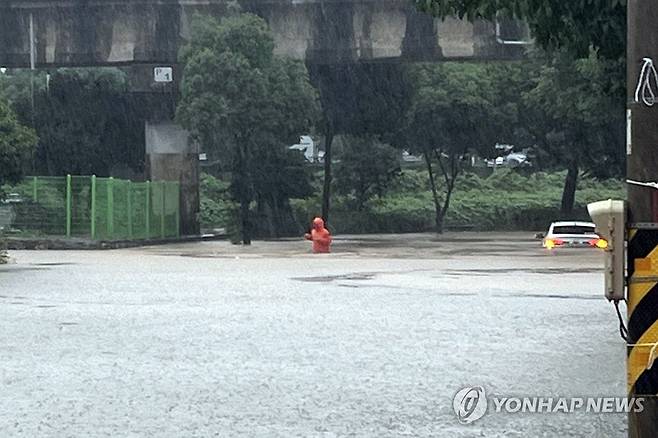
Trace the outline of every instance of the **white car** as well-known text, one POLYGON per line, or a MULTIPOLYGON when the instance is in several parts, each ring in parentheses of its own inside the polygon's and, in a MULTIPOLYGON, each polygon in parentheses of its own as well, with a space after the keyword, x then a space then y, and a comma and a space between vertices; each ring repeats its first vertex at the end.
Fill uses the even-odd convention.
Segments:
POLYGON ((542 242, 543 247, 551 250, 555 248, 569 247, 574 248, 579 248, 590 247, 604 249, 608 247, 608 242, 596 233, 594 223, 573 221, 573 222, 562 221, 552 223, 542 242))

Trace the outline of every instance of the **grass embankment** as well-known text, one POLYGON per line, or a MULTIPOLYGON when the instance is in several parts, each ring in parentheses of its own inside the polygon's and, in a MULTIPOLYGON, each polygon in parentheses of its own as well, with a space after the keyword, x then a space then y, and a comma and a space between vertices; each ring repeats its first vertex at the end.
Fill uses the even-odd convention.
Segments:
MULTIPOLYGON (((579 182, 574 212, 567 218, 560 217, 560 206, 565 172, 539 172, 527 175, 511 170, 498 170, 486 178, 470 173, 461 176, 457 184, 446 220, 446 228, 451 229, 494 230, 543 230, 555 219, 588 219, 586 205, 590 202, 610 198, 624 199, 625 195, 623 183, 617 180, 602 181, 582 176, 579 182)), ((430 231, 434 227, 434 209, 425 171, 405 170, 401 176, 395 181, 384 196, 371 198, 361 211, 354 210, 353 198, 347 195, 336 195, 333 199, 330 224, 335 233, 392 233, 430 231)), ((230 201, 227 184, 205 175, 202 182, 201 217, 204 228, 234 228, 232 221, 235 204, 230 201)), ((301 231, 305 228, 312 217, 318 214, 321 203, 318 197, 290 201, 301 231)), ((315 183, 321 183, 320 177, 315 183)))

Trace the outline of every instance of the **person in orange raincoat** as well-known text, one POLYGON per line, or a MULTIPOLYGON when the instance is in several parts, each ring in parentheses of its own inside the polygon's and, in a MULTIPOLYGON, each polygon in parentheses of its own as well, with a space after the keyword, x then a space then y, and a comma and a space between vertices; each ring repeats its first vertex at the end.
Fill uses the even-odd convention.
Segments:
POLYGON ((312 249, 314 253, 329 253, 332 240, 330 232, 325 227, 324 219, 317 217, 313 220, 311 233, 305 234, 305 238, 312 241, 312 249))

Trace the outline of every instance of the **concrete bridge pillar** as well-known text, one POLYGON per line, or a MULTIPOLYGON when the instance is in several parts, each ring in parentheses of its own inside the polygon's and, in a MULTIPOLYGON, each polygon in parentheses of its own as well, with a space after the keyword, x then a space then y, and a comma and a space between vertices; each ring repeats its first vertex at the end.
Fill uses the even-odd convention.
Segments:
POLYGON ((190 139, 189 133, 171 121, 147 122, 145 128, 146 152, 146 172, 152 181, 176 181, 180 183, 180 215, 181 235, 192 235, 199 234, 198 214, 200 206, 199 191, 199 146, 190 139))
POLYGON ((153 181, 176 181, 180 183, 180 231, 182 235, 192 235, 199 234, 198 214, 200 209, 199 186, 199 147, 190 137, 189 133, 174 122, 177 101, 179 96, 179 81, 181 75, 177 65, 153 64, 132 66, 129 72, 131 92, 142 96, 146 107, 150 109, 145 121, 145 173, 147 178, 153 181), (156 69, 161 69, 160 73, 156 75, 156 69))

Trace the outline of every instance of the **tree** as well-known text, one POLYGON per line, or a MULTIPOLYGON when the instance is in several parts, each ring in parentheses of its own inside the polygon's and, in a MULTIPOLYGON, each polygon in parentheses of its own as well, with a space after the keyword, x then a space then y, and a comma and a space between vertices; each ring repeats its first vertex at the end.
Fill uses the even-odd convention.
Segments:
POLYGON ((441 17, 456 15, 470 19, 493 19, 500 16, 517 18, 527 22, 536 43, 552 57, 544 60, 545 66, 539 68, 540 74, 534 90, 525 96, 530 107, 523 115, 525 128, 555 161, 566 166, 568 170, 562 197, 562 213, 567 216, 573 208, 579 170, 584 168, 596 175, 617 176, 624 162, 622 138, 624 127, 623 115, 625 92, 626 0, 578 0, 558 2, 549 2, 541 0, 476 0, 468 2, 457 0, 413 0, 420 9, 441 17))
MULTIPOLYGON (((3 201, 5 195, 2 188, 4 184, 18 182, 21 178, 23 174, 23 169, 31 157, 34 146, 37 142, 37 138, 34 131, 21 125, 18 121, 15 114, 6 102, 0 96, 0 201, 3 201)), ((4 242, 0 234, 0 264, 6 263, 7 258, 4 242)))
POLYGON ((311 85, 304 64, 273 55, 274 40, 264 20, 252 14, 241 14, 218 20, 205 16, 196 20, 193 26, 193 36, 190 42, 181 52, 181 60, 184 65, 182 85, 182 98, 177 109, 177 118, 206 149, 220 153, 229 164, 232 175, 232 192, 239 203, 242 238, 244 245, 251 242, 252 229, 250 215, 250 204, 259 198, 257 191, 261 185, 256 183, 263 177, 257 173, 259 160, 267 159, 264 151, 277 150, 282 153, 286 146, 297 141, 299 135, 310 130, 314 123, 318 112, 316 92, 311 85))
POLYGON ((58 69, 47 78, 45 74, 25 71, 3 75, 0 79, 0 94, 6 94, 23 125, 32 125, 40 138, 34 156, 33 171, 40 174, 54 175, 73 174, 95 174, 108 177, 118 164, 131 169, 132 173, 141 173, 144 168, 144 117, 146 105, 128 91, 128 81, 125 73, 115 68, 93 68, 89 69, 58 69))
POLYGON ((551 51, 555 49, 564 48, 577 57, 586 57, 591 47, 598 51, 602 57, 615 60, 624 57, 626 46, 626 0, 580 0, 558 1, 534 0, 413 0, 421 10, 440 17, 453 16, 466 17, 470 20, 483 19, 492 19, 498 16, 514 17, 526 21, 537 44, 544 49, 551 51))
POLYGON ((15 183, 19 181, 23 175, 24 168, 31 158, 34 147, 37 141, 37 137, 33 130, 24 126, 19 123, 15 114, 6 102, 0 99, 0 200, 3 194, 1 190, 2 185, 9 183, 15 183))
POLYGON ((440 65, 421 65, 410 68, 409 76, 414 88, 410 107, 406 115, 401 138, 402 146, 423 155, 428 172, 435 210, 435 226, 438 233, 443 231, 444 218, 448 210, 458 175, 463 171, 462 163, 469 153, 483 152, 492 148, 497 141, 504 141, 506 134, 516 125, 509 122, 516 117, 514 107, 500 104, 498 90, 492 79, 495 66, 447 63, 440 65))
POLYGON ((254 190, 259 216, 265 219, 259 231, 266 233, 272 237, 280 237, 294 235, 298 235, 300 231, 289 201, 293 198, 301 199, 310 196, 313 192, 311 181, 313 177, 310 166, 305 162, 305 158, 301 154, 274 145, 270 147, 259 148, 259 159, 253 163, 253 173, 258 176, 254 180, 254 190))
POLYGON ((323 118, 322 129, 324 137, 324 177, 322 207, 322 216, 328 225, 329 221, 332 181, 332 145, 336 135, 366 136, 371 135, 377 136, 389 143, 397 130, 397 126, 407 108, 410 91, 404 72, 404 67, 396 63, 337 63, 319 63, 311 66, 310 71, 312 81, 319 90, 323 118))
POLYGON ((565 166, 567 171, 560 210, 564 216, 569 216, 573 210, 579 173, 584 170, 598 177, 620 177, 624 171, 624 117, 622 92, 616 89, 619 84, 614 77, 620 63, 600 59, 595 52, 591 52, 588 58, 574 60, 569 53, 557 53, 540 67, 538 74, 532 81, 532 88, 523 93, 525 123, 533 134, 535 140, 556 164, 565 166))
POLYGON ((336 183, 339 192, 354 197, 356 211, 362 211, 367 200, 374 196, 382 197, 390 183, 400 174, 400 152, 390 145, 382 143, 373 137, 347 137, 344 142, 345 146, 336 169, 336 183))

